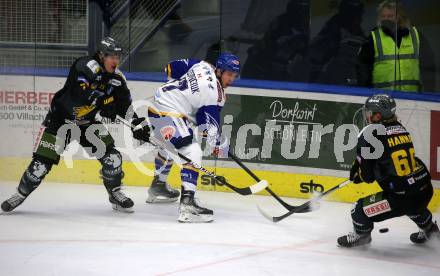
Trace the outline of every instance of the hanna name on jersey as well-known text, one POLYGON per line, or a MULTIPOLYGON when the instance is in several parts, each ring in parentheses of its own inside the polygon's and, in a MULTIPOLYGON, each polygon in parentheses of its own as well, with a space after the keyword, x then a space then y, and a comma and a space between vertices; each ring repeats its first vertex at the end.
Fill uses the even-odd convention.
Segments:
POLYGON ((397 136, 391 137, 387 139, 388 143, 388 144, 390 148, 401 144, 412 143, 412 139, 411 139, 410 135, 399 135, 397 136))

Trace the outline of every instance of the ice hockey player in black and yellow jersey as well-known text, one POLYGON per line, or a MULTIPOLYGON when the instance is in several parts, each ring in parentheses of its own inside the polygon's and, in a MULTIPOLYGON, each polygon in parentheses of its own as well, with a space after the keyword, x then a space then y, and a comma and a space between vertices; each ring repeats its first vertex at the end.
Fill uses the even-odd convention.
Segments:
POLYGON ((433 188, 429 171, 423 162, 415 156, 414 146, 410 135, 403 125, 399 122, 395 114, 396 104, 393 98, 384 94, 377 94, 368 98, 364 106, 364 114, 368 123, 358 136, 357 155, 350 172, 350 179, 355 183, 372 183, 376 180, 383 191, 360 199, 355 203, 351 212, 354 228, 353 232, 338 238, 337 243, 341 247, 352 247, 369 244, 371 240, 371 234, 375 222, 383 221, 394 217, 407 216, 421 228, 419 232, 411 234, 410 240, 415 243, 424 243, 433 238, 440 238, 439 228, 432 219, 432 215, 427 207, 433 195, 433 188))
MULTIPOLYGON (((133 201, 121 192, 121 179, 123 178, 121 153, 115 148, 113 139, 109 133, 103 134, 92 129, 94 136, 102 142, 105 150, 98 156, 97 146, 88 139, 86 130, 90 127, 104 126, 94 119, 97 113, 114 121, 117 115, 124 117, 131 103, 131 96, 124 76, 121 71, 117 68, 122 50, 114 39, 107 37, 100 41, 99 48, 93 57, 86 56, 78 58, 71 67, 64 87, 56 93, 51 103, 49 111, 43 123, 35 143, 32 161, 24 173, 17 188, 17 192, 11 197, 2 203, 1 208, 4 212, 10 212, 22 203, 40 184, 44 178, 49 172, 54 164, 58 164, 60 156, 64 149, 57 148, 56 141, 57 137, 65 141, 65 146, 72 140, 76 139, 82 147, 92 149, 89 155, 96 157, 102 165, 100 172, 106 189, 109 195, 109 200, 115 210, 127 212, 132 212, 133 201), (66 124, 73 124, 79 128, 80 134, 75 137, 72 130, 64 133, 64 137, 60 137, 59 129, 66 124)), ((148 141, 149 133, 149 127, 145 126, 133 132, 133 137, 139 140, 148 141)), ((133 113, 133 125, 143 124, 144 118, 139 118, 133 113)))

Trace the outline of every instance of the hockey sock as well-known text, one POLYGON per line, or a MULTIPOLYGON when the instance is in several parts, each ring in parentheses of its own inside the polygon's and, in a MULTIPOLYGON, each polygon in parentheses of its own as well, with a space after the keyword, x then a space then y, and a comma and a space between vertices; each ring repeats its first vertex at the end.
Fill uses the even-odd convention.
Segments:
POLYGON ((44 178, 50 170, 52 166, 52 164, 45 163, 39 160, 33 159, 21 178, 18 188, 18 190, 22 195, 27 196, 35 190, 41 183, 44 178))
POLYGON ((417 215, 413 215, 409 216, 411 220, 415 222, 418 226, 421 229, 425 229, 429 227, 431 225, 432 221, 432 216, 431 212, 427 209, 425 211, 420 214, 417 215))
POLYGON ((107 150, 107 151, 103 158, 99 159, 102 166, 101 173, 103 180, 104 185, 110 193, 114 188, 121 186, 121 181, 123 177, 122 166, 122 157, 120 153, 116 149, 112 148, 113 149, 107 150))
POLYGON ((163 157, 158 153, 155 159, 155 175, 157 175, 159 179, 159 181, 163 182, 167 182, 166 181, 170 172, 171 168, 173 164, 173 160, 169 159, 168 160, 163 157))
POLYGON ((352 219, 354 230, 355 230, 357 234, 362 235, 369 234, 373 230, 374 226, 373 222, 366 216, 362 207, 362 199, 355 203, 351 212, 352 219))
POLYGON ((183 190, 190 191, 195 191, 196 189, 198 176, 199 174, 198 170, 193 167, 190 165, 184 165, 182 169, 181 170, 181 177, 183 190))

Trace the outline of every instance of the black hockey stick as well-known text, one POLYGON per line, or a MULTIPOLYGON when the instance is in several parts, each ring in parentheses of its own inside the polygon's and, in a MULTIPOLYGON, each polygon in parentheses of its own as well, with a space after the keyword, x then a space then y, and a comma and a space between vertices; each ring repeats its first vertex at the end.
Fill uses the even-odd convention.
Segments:
POLYGON ((337 190, 351 183, 351 180, 345 180, 345 181, 337 185, 314 198, 297 207, 296 207, 288 212, 280 216, 274 216, 276 217, 271 216, 265 212, 257 205, 258 209, 262 215, 273 222, 277 222, 282 220, 287 217, 295 213, 301 213, 313 211, 313 204, 314 204, 320 200, 320 199, 336 190, 337 190), (305 211, 305 210, 309 210, 310 211, 305 211))
MULTIPOLYGON (((149 143, 156 147, 166 151, 172 154, 177 156, 190 164, 195 168, 203 172, 213 178, 219 181, 224 185, 234 191, 242 195, 249 195, 257 193, 261 191, 266 188, 268 184, 266 180, 262 180, 250 186, 242 188, 237 187, 230 184, 222 178, 209 171, 200 165, 178 152, 167 147, 156 138, 153 136, 149 136, 149 143)), ((134 130, 142 126, 139 125, 135 127, 129 122, 123 118, 118 116, 118 120, 127 126, 134 130)))
MULTIPOLYGON (((228 155, 246 172, 257 182, 261 181, 258 176, 257 176, 246 166, 243 163, 237 156, 230 151, 228 151, 228 155)), ((264 189, 272 196, 284 207, 288 210, 291 211, 291 210, 295 210, 299 206, 294 206, 289 204, 284 201, 277 195, 268 187, 264 189)), ((301 212, 307 212, 307 208, 303 208, 305 209, 298 211, 301 212)))

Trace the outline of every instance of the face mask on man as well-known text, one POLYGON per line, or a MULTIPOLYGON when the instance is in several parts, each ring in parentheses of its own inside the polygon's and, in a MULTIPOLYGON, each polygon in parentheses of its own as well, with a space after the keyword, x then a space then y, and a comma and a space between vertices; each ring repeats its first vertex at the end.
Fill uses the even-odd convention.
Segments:
POLYGON ((390 32, 394 32, 396 29, 396 22, 392 20, 389 20, 385 19, 387 20, 382 20, 380 24, 383 29, 385 29, 390 32))

